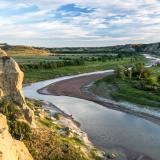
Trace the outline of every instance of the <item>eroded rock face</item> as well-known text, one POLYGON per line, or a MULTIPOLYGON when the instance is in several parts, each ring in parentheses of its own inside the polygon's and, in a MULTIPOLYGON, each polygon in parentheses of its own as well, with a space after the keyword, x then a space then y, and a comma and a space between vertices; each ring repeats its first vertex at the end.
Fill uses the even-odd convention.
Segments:
POLYGON ((6 117, 4 115, 0 114, 0 160, 33 160, 32 156, 31 156, 23 142, 13 139, 8 130, 8 127, 6 117))
POLYGON ((23 72, 20 69, 18 65, 13 58, 8 57, 6 53, 2 50, 0 48, 0 99, 4 98, 5 99, 11 100, 17 103, 22 109, 24 113, 24 115, 27 121, 32 125, 34 125, 34 114, 32 110, 26 105, 25 99, 22 92, 22 84, 24 76, 23 72))
POLYGON ((11 99, 17 103, 21 105, 23 105, 25 102, 25 100, 22 93, 22 83, 24 75, 22 71, 20 69, 18 65, 12 58, 8 57, 4 51, 0 50, 0 92, 1 98, 4 97, 10 99, 11 99))

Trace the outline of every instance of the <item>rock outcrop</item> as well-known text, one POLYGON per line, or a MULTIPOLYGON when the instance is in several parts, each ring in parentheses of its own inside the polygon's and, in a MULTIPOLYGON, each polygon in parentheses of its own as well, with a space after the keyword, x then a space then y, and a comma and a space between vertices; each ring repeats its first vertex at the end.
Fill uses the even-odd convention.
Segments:
POLYGON ((4 115, 0 114, 0 160, 33 160, 32 156, 31 156, 23 142, 13 139, 8 130, 8 127, 6 117, 4 115))
POLYGON ((20 69, 18 65, 12 58, 8 57, 6 53, 4 51, 0 50, 0 86, 1 98, 4 97, 10 99, 11 99, 17 103, 21 105, 23 105, 25 102, 24 95, 23 97, 22 90, 22 85, 23 77, 24 77, 23 73, 20 69))
MULTIPOLYGON (((24 75, 22 71, 20 69, 18 65, 15 61, 15 60, 7 56, 6 52, 0 49, 0 99, 2 100, 4 99, 8 101, 11 101, 17 104, 21 109, 26 121, 32 126, 35 126, 34 119, 34 114, 32 110, 27 106, 25 99, 22 92, 22 84, 24 75)), ((8 126, 6 118, 3 114, 0 114, 0 160, 31 160, 33 159, 23 142, 14 139, 11 135, 8 130, 8 126)))
POLYGON ((0 99, 5 99, 13 101, 19 105, 21 107, 25 117, 28 122, 32 125, 34 125, 34 114, 32 110, 26 105, 25 99, 22 92, 22 84, 24 75, 22 71, 20 69, 18 65, 13 58, 7 56, 6 52, 0 49, 0 99))

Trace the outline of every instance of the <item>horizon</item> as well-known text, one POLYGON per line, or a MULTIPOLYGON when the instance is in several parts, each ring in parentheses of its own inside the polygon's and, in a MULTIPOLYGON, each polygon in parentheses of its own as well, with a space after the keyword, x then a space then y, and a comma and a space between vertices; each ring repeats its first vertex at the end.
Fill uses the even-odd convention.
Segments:
POLYGON ((70 1, 62 0, 56 1, 49 0, 45 1, 41 0, 37 2, 30 1, 6 0, 0 0, 1 5, 0 22, 1 31, 0 36, 0 41, 6 43, 13 45, 22 45, 40 47, 53 47, 57 48, 68 47, 104 47, 129 44, 142 44, 155 43, 160 41, 160 21, 159 16, 160 8, 160 4, 158 0, 148 0, 134 1, 128 0, 124 2, 121 0, 117 0, 113 2, 106 0, 95 0, 94 2, 90 0, 84 1, 80 0, 76 1, 68 0, 70 1))
POLYGON ((53 47, 39 46, 30 45, 20 44, 10 44, 6 42, 0 42, 0 45, 7 44, 5 45, 14 46, 22 46, 26 47, 41 48, 98 48, 113 47, 119 46, 134 45, 148 45, 153 44, 160 43, 158 40, 157 42, 143 43, 130 43, 126 44, 128 43, 124 44, 111 45, 107 46, 108 45, 104 46, 90 46, 92 47, 88 46, 76 46, 72 47, 68 46, 58 47, 53 47))

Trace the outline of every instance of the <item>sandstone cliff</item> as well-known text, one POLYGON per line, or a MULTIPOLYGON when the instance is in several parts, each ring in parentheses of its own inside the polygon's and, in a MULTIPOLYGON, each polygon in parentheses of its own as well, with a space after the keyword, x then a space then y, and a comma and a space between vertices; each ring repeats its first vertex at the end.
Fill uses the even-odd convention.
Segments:
MULTIPOLYGON (((23 73, 20 69, 17 63, 12 58, 8 57, 6 53, 2 50, 0 48, 0 100, 4 100, 8 102, 14 102, 21 111, 23 115, 23 121, 28 122, 29 125, 35 127, 34 118, 34 114, 32 110, 27 106, 25 99, 23 95, 22 90, 23 73)), ((31 160, 33 159, 23 142, 14 139, 9 132, 9 128, 8 126, 6 117, 2 114, 0 112, 0 160, 31 160)), ((3 111, 2 106, 0 106, 1 107, 1 111, 3 111)), ((13 118, 13 120, 17 120, 15 119, 13 118)))
POLYGON ((4 115, 0 114, 0 160, 31 160, 33 159, 32 156, 31 156, 23 142, 13 139, 8 130, 8 127, 6 117, 4 115))
POLYGON ((18 65, 13 58, 8 57, 6 53, 2 50, 0 48, 0 99, 6 99, 11 100, 17 103, 22 109, 25 117, 28 122, 33 126, 35 125, 34 122, 34 114, 32 110, 26 105, 25 99, 22 92, 22 84, 24 75, 22 71, 20 69, 18 65))
POLYGON ((0 50, 0 92, 1 98, 4 97, 10 99, 11 99, 21 105, 23 105, 25 102, 22 92, 22 86, 23 76, 24 76, 22 71, 20 69, 18 65, 12 58, 8 57, 4 51, 0 50))

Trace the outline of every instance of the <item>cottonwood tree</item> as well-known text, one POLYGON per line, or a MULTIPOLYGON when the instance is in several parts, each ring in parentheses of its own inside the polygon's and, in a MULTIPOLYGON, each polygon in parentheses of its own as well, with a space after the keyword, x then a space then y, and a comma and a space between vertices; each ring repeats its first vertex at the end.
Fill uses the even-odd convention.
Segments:
POLYGON ((125 67, 123 65, 119 65, 117 71, 116 70, 117 74, 117 77, 123 80, 125 79, 125 67))

